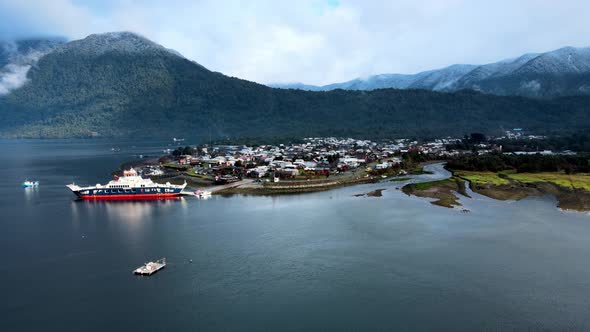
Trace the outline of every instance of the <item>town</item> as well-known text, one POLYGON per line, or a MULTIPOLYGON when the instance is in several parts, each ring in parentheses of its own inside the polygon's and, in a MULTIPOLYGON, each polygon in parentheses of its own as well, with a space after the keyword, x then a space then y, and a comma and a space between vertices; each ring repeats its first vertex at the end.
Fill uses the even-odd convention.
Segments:
POLYGON ((328 137, 324 138, 306 138, 296 143, 271 145, 205 144, 193 146, 180 146, 185 140, 175 139, 176 149, 165 149, 166 155, 154 160, 142 160, 134 165, 143 176, 150 177, 155 181, 188 182, 190 187, 206 187, 223 185, 221 193, 245 192, 250 193, 279 193, 323 190, 338 186, 378 181, 390 177, 402 177, 408 174, 417 174, 423 172, 422 166, 427 162, 440 161, 467 155, 482 155, 492 153, 517 154, 575 154, 569 150, 561 151, 539 150, 538 144, 531 144, 545 140, 545 136, 528 134, 523 129, 515 128, 498 137, 488 138, 483 134, 473 133, 462 138, 443 138, 428 140, 399 139, 375 141, 363 139, 328 137), (505 151, 504 145, 510 145, 509 151, 505 151))

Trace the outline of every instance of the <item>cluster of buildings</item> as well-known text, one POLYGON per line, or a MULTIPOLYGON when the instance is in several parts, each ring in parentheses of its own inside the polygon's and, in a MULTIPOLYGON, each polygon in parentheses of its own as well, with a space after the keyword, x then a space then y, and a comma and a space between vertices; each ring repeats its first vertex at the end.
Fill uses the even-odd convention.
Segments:
POLYGON ((505 131, 504 136, 500 137, 497 138, 500 139, 527 139, 531 140, 540 139, 545 139, 546 137, 547 136, 539 135, 534 135, 526 133, 523 128, 513 128, 515 129, 505 131))
POLYGON ((409 153, 431 154, 448 157, 449 153, 445 147, 457 140, 451 139, 438 139, 434 141, 421 143, 407 139, 400 139, 377 142, 369 140, 362 140, 350 138, 342 138, 328 137, 326 138, 305 138, 302 143, 251 146, 233 145, 197 146, 193 155, 179 155, 175 162, 180 165, 190 165, 197 174, 220 176, 252 177, 257 178, 272 175, 283 178, 292 178, 299 175, 310 176, 328 176, 367 167, 377 170, 383 170, 397 166, 402 162, 402 154, 409 153))
MULTIPOLYGON (((484 154, 501 151, 502 147, 488 141, 471 145, 469 149, 464 148, 465 140, 458 138, 444 138, 422 142, 406 139, 383 140, 379 142, 350 138, 323 137, 325 138, 305 138, 302 142, 289 144, 248 146, 240 145, 202 145, 192 149, 193 154, 177 156, 174 162, 179 165, 185 165, 193 169, 196 174, 241 178, 246 177, 260 178, 272 175, 276 177, 291 178, 298 176, 328 176, 361 168, 370 168, 376 170, 383 170, 400 165, 405 154, 423 154, 435 159, 440 159, 467 154, 484 154)), ((523 138, 522 130, 517 128, 506 132, 506 137, 523 138)))

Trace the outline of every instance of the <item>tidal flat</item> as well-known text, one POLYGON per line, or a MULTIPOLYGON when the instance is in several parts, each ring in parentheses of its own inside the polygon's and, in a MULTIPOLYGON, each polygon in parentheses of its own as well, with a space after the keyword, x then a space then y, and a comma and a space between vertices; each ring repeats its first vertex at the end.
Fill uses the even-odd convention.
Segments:
POLYGON ((453 171, 453 176, 448 179, 424 183, 408 184, 402 188, 405 194, 437 199, 431 204, 448 207, 460 206, 458 194, 469 197, 465 189, 465 182, 470 183, 470 189, 474 192, 498 200, 520 200, 527 197, 552 195, 556 198, 558 207, 565 210, 590 211, 590 174, 569 174, 557 172, 527 173, 519 173, 507 171, 495 172, 453 171))

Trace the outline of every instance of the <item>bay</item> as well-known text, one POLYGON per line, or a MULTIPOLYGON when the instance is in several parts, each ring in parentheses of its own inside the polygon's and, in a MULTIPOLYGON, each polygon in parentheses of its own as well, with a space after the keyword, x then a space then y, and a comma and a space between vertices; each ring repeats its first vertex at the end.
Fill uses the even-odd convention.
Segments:
MULTIPOLYGON (((479 195, 460 201, 471 213, 434 206, 425 199, 405 196, 399 189, 404 183, 386 182, 300 195, 214 197, 208 200, 185 199, 147 202, 78 202, 65 185, 74 181, 81 184, 105 183, 121 164, 140 155, 158 155, 170 142, 134 142, 95 140, 0 140, 0 289, 2 293, 0 327, 1 331, 35 331, 43 329, 67 331, 130 330, 374 330, 588 330, 590 286, 590 218, 587 214, 560 211, 551 197, 531 198, 516 202, 495 201, 479 195), (131 271, 148 260, 166 257, 170 265, 150 278, 133 276, 131 271), (24 190, 19 184, 27 178, 41 181, 38 190, 24 190), (354 197, 378 188, 386 188, 382 197, 354 197)), ((446 176, 441 165, 432 165, 437 174, 416 176, 419 181, 446 176)))

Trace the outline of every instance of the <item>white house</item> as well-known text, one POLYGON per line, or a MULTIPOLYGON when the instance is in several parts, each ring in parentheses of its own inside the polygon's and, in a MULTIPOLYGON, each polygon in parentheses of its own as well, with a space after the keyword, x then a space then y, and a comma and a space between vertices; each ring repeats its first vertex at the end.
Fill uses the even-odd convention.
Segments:
POLYGON ((378 164, 375 166, 375 169, 380 170, 386 169, 390 167, 389 163, 385 162, 384 163, 378 164))

